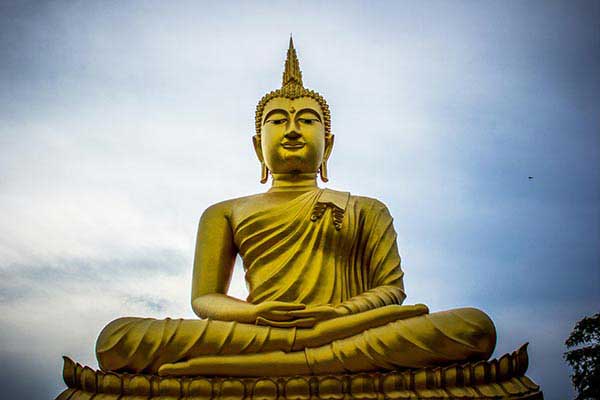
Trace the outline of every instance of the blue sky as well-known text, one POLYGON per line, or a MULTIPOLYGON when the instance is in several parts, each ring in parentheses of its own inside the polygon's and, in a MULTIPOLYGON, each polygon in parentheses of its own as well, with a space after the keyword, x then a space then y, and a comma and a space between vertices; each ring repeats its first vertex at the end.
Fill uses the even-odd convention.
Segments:
MULTIPOLYGON (((543 387, 547 400, 571 398, 569 371, 562 359, 565 340, 576 321, 600 309, 600 3, 591 1, 421 2, 155 2, 13 1, 0 4, 0 245, 0 363, 11 366, 1 375, 1 386, 16 398, 47 399, 61 391, 61 354, 95 367, 94 341, 105 323, 122 315, 193 317, 189 303, 192 256, 198 217, 213 202, 267 190, 258 183, 259 168, 251 147, 254 107, 264 93, 279 87, 289 33, 294 35, 306 86, 321 92, 330 104, 336 144, 330 163, 330 187, 385 201, 394 217, 410 303, 425 302, 433 310, 472 305, 488 312, 498 328, 497 356, 530 342, 530 376, 543 387)), ((246 294, 239 264, 230 292, 241 298, 246 294)))

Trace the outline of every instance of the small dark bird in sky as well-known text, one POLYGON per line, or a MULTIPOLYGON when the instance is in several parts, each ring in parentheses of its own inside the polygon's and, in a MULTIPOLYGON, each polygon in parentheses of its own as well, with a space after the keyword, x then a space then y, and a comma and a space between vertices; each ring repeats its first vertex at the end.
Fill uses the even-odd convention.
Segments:
POLYGON ((530 180, 534 178, 532 176, 528 176, 529 181, 530 180))

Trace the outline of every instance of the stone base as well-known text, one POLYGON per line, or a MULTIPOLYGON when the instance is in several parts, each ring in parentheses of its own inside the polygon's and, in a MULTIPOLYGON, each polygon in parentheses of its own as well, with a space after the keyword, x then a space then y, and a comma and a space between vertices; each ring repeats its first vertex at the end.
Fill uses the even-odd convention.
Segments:
POLYGON ((528 366, 527 343, 514 352, 492 360, 433 368, 415 369, 342 375, 333 375, 248 378, 228 377, 162 377, 151 375, 123 374, 98 371, 80 365, 65 357, 63 376, 68 388, 58 396, 56 400, 149 400, 234 399, 382 399, 507 399, 538 400, 544 398, 539 386, 524 375, 528 366))

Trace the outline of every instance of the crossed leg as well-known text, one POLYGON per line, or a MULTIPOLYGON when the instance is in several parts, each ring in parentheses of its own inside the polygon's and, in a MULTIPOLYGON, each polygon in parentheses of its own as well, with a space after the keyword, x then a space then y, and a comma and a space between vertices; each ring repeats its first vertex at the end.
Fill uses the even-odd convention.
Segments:
POLYGON ((388 306, 358 314, 322 322, 313 329, 298 330, 295 344, 292 352, 276 351, 261 353, 218 356, 202 356, 180 362, 163 364, 158 371, 160 375, 287 376, 285 375, 354 372, 403 367, 419 367, 471 360, 487 359, 493 351, 496 337, 493 324, 486 314, 474 308, 465 308, 424 315, 428 309, 422 305, 410 306, 388 306))
POLYGON ((349 315, 320 322, 314 328, 296 330, 296 336, 291 352, 277 351, 249 354, 221 355, 212 355, 202 356, 179 362, 163 364, 158 371, 160 375, 224 375, 231 376, 272 375, 307 374, 311 373, 306 360, 304 349, 325 346, 336 340, 353 337, 362 333, 370 328, 383 326, 395 321, 420 316, 428 313, 428 308, 423 304, 405 306, 391 305, 371 310, 358 314, 349 315))

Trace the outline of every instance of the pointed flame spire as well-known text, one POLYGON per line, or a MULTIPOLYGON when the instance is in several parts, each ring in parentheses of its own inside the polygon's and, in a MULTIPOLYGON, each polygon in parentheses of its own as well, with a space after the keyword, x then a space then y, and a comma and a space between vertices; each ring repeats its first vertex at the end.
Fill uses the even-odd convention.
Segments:
POLYGON ((302 74, 299 67, 299 63, 296 52, 295 48, 294 48, 292 36, 290 35, 289 47, 287 53, 287 57, 285 63, 285 69, 283 75, 282 88, 292 83, 303 87, 302 74))

